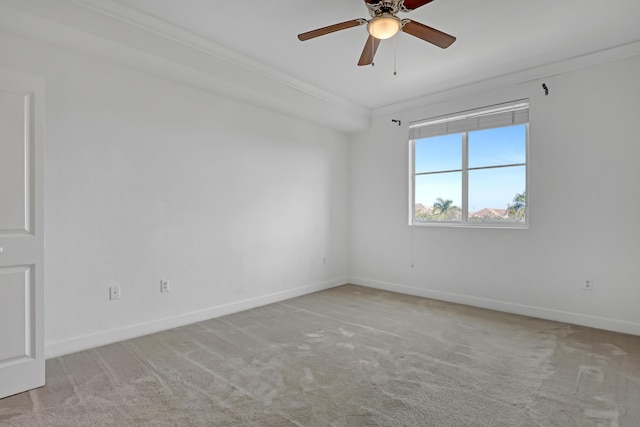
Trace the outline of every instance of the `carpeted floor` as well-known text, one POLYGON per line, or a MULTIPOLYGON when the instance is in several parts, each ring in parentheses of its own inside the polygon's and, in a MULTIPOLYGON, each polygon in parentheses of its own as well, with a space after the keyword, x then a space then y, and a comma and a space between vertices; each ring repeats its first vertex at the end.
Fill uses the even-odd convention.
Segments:
POLYGON ((483 426, 640 427, 640 337, 603 331, 494 312, 348 285, 291 300, 47 361, 47 387, 0 400, 0 425, 5 426, 367 426, 483 426))

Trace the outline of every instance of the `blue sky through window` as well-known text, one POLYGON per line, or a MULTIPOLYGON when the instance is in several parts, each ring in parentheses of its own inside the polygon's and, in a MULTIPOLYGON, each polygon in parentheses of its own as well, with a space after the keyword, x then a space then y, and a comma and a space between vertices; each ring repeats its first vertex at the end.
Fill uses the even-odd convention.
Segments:
POLYGON ((440 171, 449 170, 458 170, 462 168, 461 160, 462 156, 462 134, 452 134, 417 140, 415 144, 415 173, 440 171))
POLYGON ((468 168, 511 164, 526 163, 526 125, 518 125, 507 127, 490 129, 472 132, 469 132, 469 143, 468 147, 469 163, 468 168))
MULTIPOLYGON (((468 143, 469 168, 526 163, 526 124, 469 132, 468 143)), ((469 212, 472 213, 485 208, 506 209, 516 194, 524 192, 526 188, 526 166, 514 166, 491 169, 469 170, 469 212)), ((462 170, 462 134, 454 134, 415 140, 415 173, 462 170)), ((452 200, 455 206, 462 207, 462 172, 450 172, 441 174, 417 175, 415 181, 415 202, 432 207, 438 197, 452 200)))

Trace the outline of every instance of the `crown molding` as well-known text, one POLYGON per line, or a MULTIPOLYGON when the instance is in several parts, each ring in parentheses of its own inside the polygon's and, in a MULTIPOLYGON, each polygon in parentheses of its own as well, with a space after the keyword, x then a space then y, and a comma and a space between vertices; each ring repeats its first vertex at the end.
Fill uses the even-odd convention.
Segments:
POLYGON ((346 133, 355 133, 368 129, 371 118, 395 114, 445 101, 527 82, 633 56, 640 55, 640 41, 576 57, 566 60, 462 86, 449 88, 439 92, 370 110, 344 98, 317 88, 287 74, 189 31, 111 0, 3 0, 0 27, 18 34, 87 54, 100 57, 195 87, 306 120, 346 133), (25 14, 36 20, 26 19, 25 14))
POLYGON ((0 27, 15 33, 84 53, 113 60, 156 75, 161 75, 188 85, 217 93, 303 119, 347 133, 362 131, 369 126, 370 110, 331 93, 322 90, 196 34, 111 0, 4 0, 3 4, 14 10, 2 14, 17 14, 19 19, 0 19, 0 27), (29 23, 29 16, 36 20, 29 23))
POLYGON ((159 36, 184 45, 190 48, 224 60, 288 86, 341 108, 369 112, 369 110, 334 94, 324 91, 248 57, 206 38, 157 18, 135 10, 111 0, 68 0, 69 2, 77 5, 108 16, 159 36))
POLYGON ((627 44, 575 57, 570 59, 509 74, 450 89, 371 110, 371 118, 377 118, 407 111, 450 100, 510 86, 521 84, 556 75, 620 60, 640 55, 640 40, 627 44))

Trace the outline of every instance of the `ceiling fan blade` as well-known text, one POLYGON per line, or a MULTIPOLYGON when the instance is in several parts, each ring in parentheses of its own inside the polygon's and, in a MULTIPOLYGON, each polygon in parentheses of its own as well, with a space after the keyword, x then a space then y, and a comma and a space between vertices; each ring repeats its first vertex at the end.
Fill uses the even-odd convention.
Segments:
POLYGON ((363 19, 354 19, 356 20, 351 20, 310 31, 298 35, 298 39, 301 41, 305 41, 310 39, 338 31, 362 25, 366 23, 367 21, 363 19))
POLYGON ((380 40, 370 35, 369 36, 362 53, 358 63, 359 66, 368 65, 372 64, 376 52, 380 42, 380 40))
POLYGON ((404 8, 408 10, 413 10, 425 5, 433 1, 434 0, 404 0, 404 8))
POLYGON ((450 46, 456 39, 455 37, 415 21, 405 20, 402 30, 403 31, 414 36, 437 46, 444 49, 450 46))

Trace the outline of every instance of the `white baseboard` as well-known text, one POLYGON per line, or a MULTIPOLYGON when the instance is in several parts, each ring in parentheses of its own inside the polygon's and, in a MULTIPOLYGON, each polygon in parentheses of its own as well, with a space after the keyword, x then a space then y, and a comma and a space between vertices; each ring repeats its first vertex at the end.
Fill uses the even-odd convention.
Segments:
POLYGON ((190 324, 250 309, 328 289, 346 284, 349 280, 345 277, 329 281, 282 291, 194 311, 173 316, 156 319, 120 328, 103 331, 94 334, 84 335, 61 341, 45 343, 45 358, 49 359, 108 344, 190 324))
POLYGON ((426 289, 405 285, 364 278, 351 277, 348 283, 378 289, 449 302, 498 311, 577 325, 640 336, 640 323, 631 322, 618 319, 606 318, 589 315, 515 303, 478 297, 426 289))

